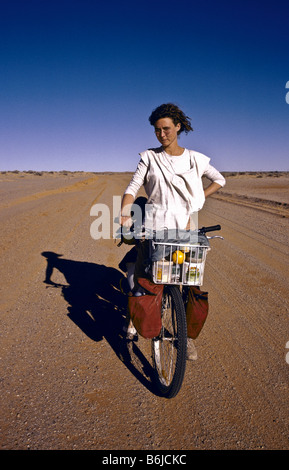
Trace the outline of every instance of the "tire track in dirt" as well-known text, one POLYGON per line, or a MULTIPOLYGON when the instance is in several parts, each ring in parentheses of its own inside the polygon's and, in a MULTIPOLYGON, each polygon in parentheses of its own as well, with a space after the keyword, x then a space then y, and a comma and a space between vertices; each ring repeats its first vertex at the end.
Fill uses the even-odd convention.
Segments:
POLYGON ((27 195, 9 202, 3 203, 0 205, 0 209, 9 208, 21 204, 28 203, 32 201, 44 198, 55 195, 59 195, 64 193, 68 193, 77 191, 81 191, 84 189, 89 189, 86 187, 93 185, 95 188, 95 184, 98 178, 98 176, 88 178, 80 180, 69 185, 59 188, 52 189, 27 195))
POLYGON ((274 263, 262 245, 267 248, 267 238, 248 229, 249 238, 244 229, 248 215, 245 210, 225 218, 226 212, 225 208, 212 200, 205 214, 206 218, 216 217, 215 213, 222 214, 218 219, 224 229, 225 241, 211 241, 212 249, 208 256, 206 271, 206 284, 210 293, 211 317, 206 326, 202 338, 209 335, 210 347, 214 352, 214 359, 218 358, 225 373, 246 410, 248 433, 257 436, 261 448, 284 448, 288 446, 286 405, 288 390, 288 367, 284 359, 284 346, 289 333, 288 328, 288 305, 285 274, 287 264, 283 257, 288 257, 285 244, 277 243, 279 250, 275 250, 275 242, 271 232, 271 247, 274 251, 274 263), (274 264, 274 269, 270 265, 274 264))
POLYGON ((289 204, 284 202, 272 201, 267 199, 263 199, 258 197, 253 197, 237 194, 233 194, 222 190, 222 192, 217 194, 213 194, 212 198, 232 204, 244 206, 255 210, 267 212, 278 216, 288 218, 289 216, 289 204))
POLYGON ((6 263, 1 264, 0 271, 3 281, 1 286, 2 294, 2 303, 7 296, 11 299, 16 296, 14 291, 24 287, 27 279, 34 275, 39 267, 40 254, 43 246, 48 247, 52 245, 60 251, 75 231, 78 225, 82 224, 89 213, 92 196, 88 195, 93 193, 93 198, 100 197, 106 186, 105 181, 99 183, 97 178, 90 178, 85 181, 78 182, 67 187, 36 194, 14 201, 12 205, 2 210, 1 215, 1 239, 0 250, 1 256, 5 256, 6 263), (19 264, 25 267, 24 272, 15 270, 19 264))

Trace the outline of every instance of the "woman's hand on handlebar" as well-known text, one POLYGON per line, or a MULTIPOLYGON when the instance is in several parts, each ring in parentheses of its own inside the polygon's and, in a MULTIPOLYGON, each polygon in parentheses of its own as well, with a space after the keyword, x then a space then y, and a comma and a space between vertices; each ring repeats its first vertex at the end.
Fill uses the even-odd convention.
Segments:
POLYGON ((130 228, 132 226, 133 222, 131 216, 120 215, 119 220, 120 221, 120 225, 125 227, 130 228))
POLYGON ((121 210, 119 216, 120 225, 126 227, 130 228, 132 226, 133 222, 131 218, 131 208, 134 201, 134 197, 130 194, 124 194, 121 206, 121 210))

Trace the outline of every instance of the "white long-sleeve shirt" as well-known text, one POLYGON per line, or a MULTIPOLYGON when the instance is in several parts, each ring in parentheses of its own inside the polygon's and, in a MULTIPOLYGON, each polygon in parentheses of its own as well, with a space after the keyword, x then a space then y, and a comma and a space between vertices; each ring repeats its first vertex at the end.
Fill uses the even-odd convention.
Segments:
POLYGON ((131 194, 135 197, 143 184, 148 197, 147 205, 146 218, 145 224, 155 229, 170 228, 186 228, 189 217, 200 210, 203 206, 205 199, 202 181, 202 176, 206 176, 210 181, 218 183, 221 187, 225 185, 225 179, 214 167, 210 165, 210 158, 200 153, 191 150, 185 149, 182 155, 178 156, 169 156, 161 147, 156 149, 151 149, 141 153, 139 162, 136 170, 128 186, 125 191, 125 194, 131 194))

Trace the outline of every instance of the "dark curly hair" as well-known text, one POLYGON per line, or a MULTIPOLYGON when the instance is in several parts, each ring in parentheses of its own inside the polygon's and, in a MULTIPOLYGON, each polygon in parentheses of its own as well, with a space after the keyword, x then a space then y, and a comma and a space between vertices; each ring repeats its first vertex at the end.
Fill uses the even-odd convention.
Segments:
POLYGON ((166 103, 168 104, 163 104, 154 109, 152 113, 149 118, 149 122, 153 127, 157 121, 162 118, 171 118, 175 125, 179 123, 181 124, 181 128, 178 132, 178 136, 182 132, 189 133, 187 132, 193 131, 190 122, 191 119, 182 112, 177 105, 170 103, 166 103))

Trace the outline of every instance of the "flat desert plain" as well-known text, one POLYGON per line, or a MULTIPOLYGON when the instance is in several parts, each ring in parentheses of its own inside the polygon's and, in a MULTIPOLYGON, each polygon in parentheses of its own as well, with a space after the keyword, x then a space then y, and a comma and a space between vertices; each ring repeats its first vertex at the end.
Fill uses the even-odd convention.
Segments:
POLYGON ((131 177, 130 173, 36 172, 1 172, 0 177, 1 326, 0 449, 24 450, 184 450, 289 450, 289 415, 288 411, 289 381, 288 265, 289 193, 289 173, 225 174, 228 183, 220 192, 207 200, 200 214, 200 225, 221 224, 223 240, 211 240, 211 250, 207 259, 203 289, 209 292, 210 310, 204 327, 196 342, 199 360, 187 363, 184 383, 178 395, 170 400, 159 397, 153 387, 149 341, 142 338, 127 350, 121 336, 127 299, 119 291, 119 281, 123 274, 117 266, 129 248, 126 244, 119 247, 114 239, 92 239, 89 228, 96 217, 90 215, 91 207, 96 203, 108 205, 112 214, 114 196, 121 196, 131 177))

